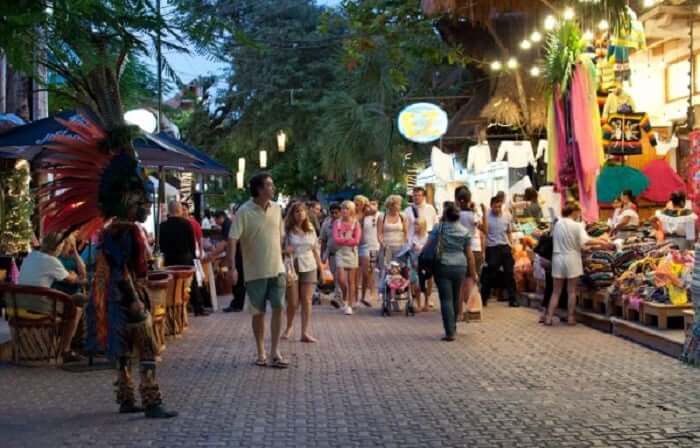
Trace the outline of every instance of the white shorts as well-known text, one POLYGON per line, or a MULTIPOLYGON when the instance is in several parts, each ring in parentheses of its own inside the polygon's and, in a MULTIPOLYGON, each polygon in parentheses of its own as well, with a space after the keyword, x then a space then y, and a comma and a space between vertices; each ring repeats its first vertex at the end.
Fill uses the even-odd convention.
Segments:
POLYGON ((335 257, 336 261, 336 268, 347 269, 355 269, 359 267, 359 262, 358 258, 357 247, 342 246, 337 249, 335 257))
POLYGON ((575 253, 573 254, 554 254, 552 261, 552 277, 558 279, 570 279, 579 277, 583 275, 583 268, 582 259, 580 254, 575 253))

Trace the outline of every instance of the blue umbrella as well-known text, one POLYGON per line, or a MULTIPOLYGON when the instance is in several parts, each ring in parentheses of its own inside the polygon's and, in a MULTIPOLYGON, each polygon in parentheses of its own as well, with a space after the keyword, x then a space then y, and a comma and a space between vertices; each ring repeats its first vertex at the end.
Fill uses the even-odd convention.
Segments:
MULTIPOLYGON (((0 158, 23 159, 31 161, 41 158, 40 154, 43 149, 43 145, 48 144, 55 135, 73 135, 71 131, 64 127, 56 118, 60 118, 67 121, 84 121, 83 112, 65 111, 50 117, 17 127, 0 136, 0 158)), ((140 160, 144 166, 151 168, 163 167, 188 171, 196 171, 204 162, 191 153, 163 143, 159 138, 145 134, 135 139, 133 143, 140 160)))
POLYGON ((158 142, 163 145, 169 145, 195 157, 201 161, 199 168, 196 172, 206 174, 225 176, 230 175, 231 171, 224 165, 212 158, 204 152, 179 140, 164 132, 161 132, 152 137, 159 139, 158 142))

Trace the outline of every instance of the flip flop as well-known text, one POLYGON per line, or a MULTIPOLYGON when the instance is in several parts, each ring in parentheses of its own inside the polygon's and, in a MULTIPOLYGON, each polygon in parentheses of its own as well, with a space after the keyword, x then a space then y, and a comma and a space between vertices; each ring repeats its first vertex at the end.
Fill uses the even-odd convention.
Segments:
POLYGON ((289 366, 289 362, 283 358, 279 357, 280 358, 273 358, 272 362, 269 367, 280 369, 287 369, 289 366))
POLYGON ((265 358, 261 359, 257 359, 254 363, 255 366, 263 367, 267 367, 267 359, 265 358))

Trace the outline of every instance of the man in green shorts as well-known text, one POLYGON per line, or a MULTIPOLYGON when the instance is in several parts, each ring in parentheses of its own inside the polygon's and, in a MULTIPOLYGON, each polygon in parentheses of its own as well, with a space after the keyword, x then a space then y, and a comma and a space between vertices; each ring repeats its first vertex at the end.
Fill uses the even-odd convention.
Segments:
POLYGON ((232 224, 229 239, 228 260, 232 284, 235 286, 238 280, 235 262, 237 242, 240 242, 246 290, 248 295, 248 305, 252 313, 252 324, 258 354, 255 364, 261 366, 268 366, 268 361, 264 346, 265 323, 264 318, 268 301, 272 309, 271 325, 271 352, 272 358, 269 365, 276 368, 286 368, 290 365, 279 352, 282 314, 285 305, 286 277, 282 254, 283 224, 281 207, 272 200, 275 194, 275 188, 271 176, 265 172, 251 177, 249 184, 251 198, 238 209, 232 224))

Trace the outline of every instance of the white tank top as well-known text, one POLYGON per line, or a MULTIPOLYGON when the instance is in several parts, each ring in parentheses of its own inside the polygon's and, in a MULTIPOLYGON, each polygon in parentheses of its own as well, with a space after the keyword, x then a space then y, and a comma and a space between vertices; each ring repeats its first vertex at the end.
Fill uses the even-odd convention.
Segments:
POLYGON ((378 233, 377 227, 380 215, 376 214, 371 216, 365 216, 362 221, 362 231, 361 246, 365 247, 369 250, 379 250, 379 246, 378 233))
POLYGON ((399 216, 396 222, 390 222, 388 216, 384 215, 381 219, 383 219, 384 245, 387 247, 399 247, 405 244, 404 237, 405 239, 403 224, 403 219, 399 216))

